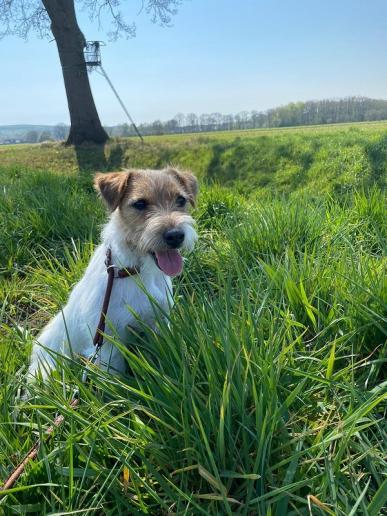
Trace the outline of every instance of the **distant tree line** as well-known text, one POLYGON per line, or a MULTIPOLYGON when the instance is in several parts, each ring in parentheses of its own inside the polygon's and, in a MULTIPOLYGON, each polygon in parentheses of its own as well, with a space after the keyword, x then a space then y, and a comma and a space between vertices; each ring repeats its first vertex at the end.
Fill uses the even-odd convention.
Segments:
POLYGON ((31 130, 26 133, 23 140, 27 143, 34 143, 47 141, 58 140, 63 140, 67 139, 69 132, 70 128, 65 124, 60 123, 53 127, 52 130, 45 130, 39 133, 37 130, 31 130))
MULTIPOLYGON (((346 98, 292 103, 264 111, 245 111, 235 114, 222 114, 218 112, 198 115, 194 113, 184 114, 179 112, 173 119, 163 122, 159 120, 149 123, 143 123, 139 125, 140 132, 144 135, 153 135, 187 133, 281 127, 352 122, 387 120, 387 100, 372 99, 364 97, 348 97, 346 98)), ((3 143, 34 143, 52 140, 67 140, 70 128, 64 124, 58 124, 48 131, 47 127, 44 131, 30 130, 23 134, 17 136, 17 141, 8 141, 3 138, 3 143)), ((127 137, 136 135, 133 127, 126 123, 120 125, 104 128, 110 137, 127 137)))
MULTIPOLYGON (((348 98, 312 101, 292 103, 263 111, 245 111, 235 114, 222 114, 218 112, 198 115, 194 113, 185 114, 179 113, 172 119, 165 122, 158 120, 151 123, 143 123, 138 126, 143 135, 220 131, 294 126, 383 120, 387 120, 387 100, 372 99, 364 97, 346 97, 348 98)), ((106 129, 110 136, 135 136, 134 130, 128 123, 106 129)))
POLYGON ((66 140, 68 136, 70 128, 65 123, 60 123, 55 126, 51 127, 47 127, 43 130, 39 130, 32 128, 26 131, 18 131, 15 135, 13 130, 11 136, 6 134, 2 136, 0 134, 0 144, 15 143, 41 143, 47 141, 59 141, 66 140))

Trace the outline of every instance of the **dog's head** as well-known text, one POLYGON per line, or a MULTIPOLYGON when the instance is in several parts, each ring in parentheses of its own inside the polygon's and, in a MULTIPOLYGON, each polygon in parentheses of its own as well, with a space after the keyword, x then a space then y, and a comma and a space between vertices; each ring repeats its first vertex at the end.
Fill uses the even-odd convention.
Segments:
POLYGON ((197 238, 192 217, 188 213, 189 205, 194 205, 198 191, 198 184, 196 178, 190 173, 171 168, 160 170, 130 170, 122 172, 106 173, 97 173, 93 184, 106 203, 110 212, 115 212, 120 221, 120 228, 125 234, 125 238, 129 246, 141 255, 151 254, 159 268, 168 275, 173 276, 180 274, 182 270, 183 264, 179 249, 192 249, 197 238))

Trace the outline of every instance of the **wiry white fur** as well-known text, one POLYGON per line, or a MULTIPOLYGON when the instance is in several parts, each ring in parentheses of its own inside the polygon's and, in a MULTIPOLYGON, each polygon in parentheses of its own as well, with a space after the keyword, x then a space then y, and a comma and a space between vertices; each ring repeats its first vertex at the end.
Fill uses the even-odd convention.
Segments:
MULTIPOLYGON (((166 223, 165 224, 166 215, 157 215, 151 217, 147 224, 145 229, 136 243, 137 247, 145 253, 150 249, 157 249, 163 243, 162 238, 166 223)), ((197 238, 196 232, 193 228, 194 221, 190 215, 184 214, 179 214, 178 219, 179 223, 175 226, 182 229, 185 233, 184 244, 184 248, 188 250, 192 250, 197 238)))
MULTIPOLYGON (((82 278, 72 291, 65 307, 51 320, 38 337, 33 347, 29 371, 29 379, 33 378, 39 369, 44 378, 55 365, 55 358, 44 348, 69 357, 71 353, 89 357, 94 351, 93 339, 99 320, 107 283, 107 275, 105 261, 107 247, 111 249, 113 263, 120 267, 136 267, 141 269, 139 275, 115 279, 108 309, 105 334, 117 336, 123 343, 127 339, 128 325, 139 328, 139 322, 131 312, 132 309, 144 323, 154 327, 156 317, 155 306, 159 306, 167 313, 172 304, 172 282, 170 277, 166 275, 159 269, 150 255, 139 255, 128 247, 120 218, 115 211, 102 231, 102 242, 96 249, 82 278)), ((113 372, 125 372, 125 361, 117 348, 105 338, 99 357, 99 365, 113 372)), ((184 248, 192 248, 197 237, 194 229, 191 224, 192 219, 180 225, 185 232, 184 248)))

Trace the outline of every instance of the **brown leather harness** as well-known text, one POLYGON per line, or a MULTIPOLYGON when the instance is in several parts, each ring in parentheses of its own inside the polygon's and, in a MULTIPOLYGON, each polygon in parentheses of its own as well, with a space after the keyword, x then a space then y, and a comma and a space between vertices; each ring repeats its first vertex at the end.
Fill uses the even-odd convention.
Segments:
POLYGON ((110 301, 114 279, 117 278, 124 278, 139 274, 139 270, 135 267, 131 268, 119 268, 112 263, 112 256, 111 249, 107 248, 105 263, 108 275, 108 279, 104 298, 99 321, 93 341, 94 345, 99 348, 103 343, 103 334, 105 330, 106 317, 110 301))

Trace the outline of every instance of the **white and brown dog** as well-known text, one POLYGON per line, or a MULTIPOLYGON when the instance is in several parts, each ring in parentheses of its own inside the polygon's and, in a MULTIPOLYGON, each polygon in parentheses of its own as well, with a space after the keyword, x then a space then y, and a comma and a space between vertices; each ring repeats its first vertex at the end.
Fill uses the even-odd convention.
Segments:
MULTIPOLYGON (((160 170, 131 170, 115 173, 100 173, 95 176, 94 185, 108 206, 110 217, 102 232, 102 242, 96 249, 82 279, 75 286, 65 307, 45 327, 34 343, 29 370, 30 380, 39 370, 44 379, 56 365, 55 354, 90 356, 94 350, 93 339, 99 320, 106 288, 107 277, 105 261, 107 249, 111 250, 112 263, 121 268, 135 268, 140 274, 115 280, 107 313, 105 335, 116 335, 123 343, 128 336, 128 326, 139 327, 138 319, 153 328, 157 317, 154 306, 159 306, 167 313, 172 304, 172 277, 181 273, 184 264, 179 249, 192 249, 197 238, 192 217, 188 213, 188 206, 194 204, 198 190, 197 180, 192 174, 171 168, 160 170)), ((99 366, 114 372, 124 372, 126 368, 125 360, 117 348, 106 338, 98 359, 99 366)))

